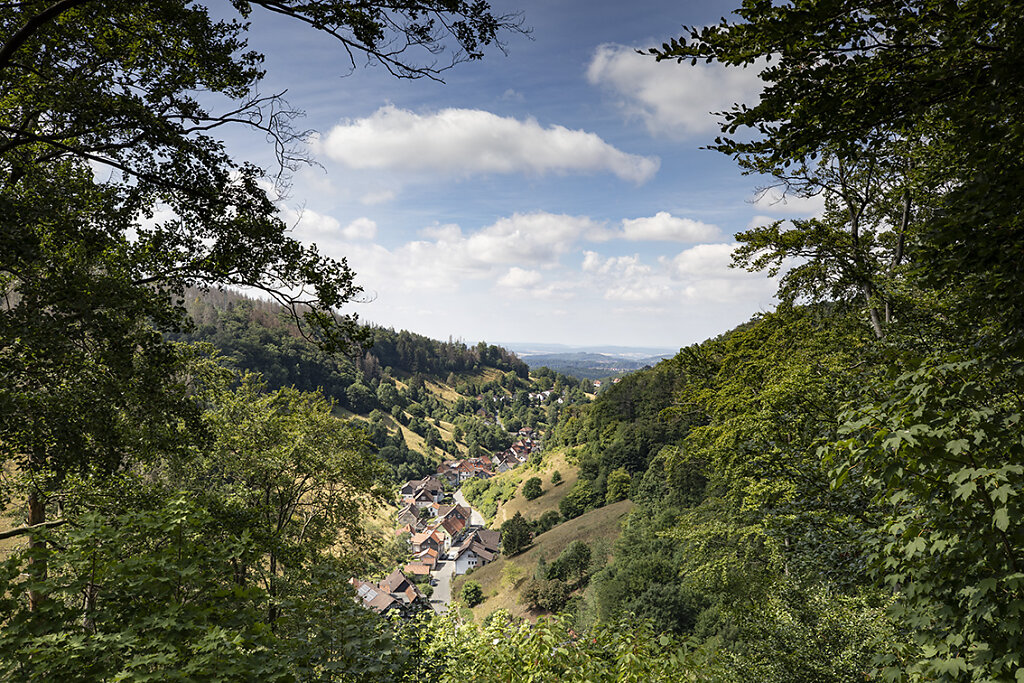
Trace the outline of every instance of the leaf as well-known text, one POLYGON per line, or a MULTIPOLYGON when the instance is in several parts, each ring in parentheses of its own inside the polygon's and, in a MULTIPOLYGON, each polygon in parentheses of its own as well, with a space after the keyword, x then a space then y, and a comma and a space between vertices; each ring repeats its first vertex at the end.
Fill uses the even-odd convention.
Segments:
POLYGON ((1007 509, 1008 508, 1002 507, 997 509, 994 515, 994 525, 1001 531, 1006 531, 1009 526, 1009 517, 1007 509))

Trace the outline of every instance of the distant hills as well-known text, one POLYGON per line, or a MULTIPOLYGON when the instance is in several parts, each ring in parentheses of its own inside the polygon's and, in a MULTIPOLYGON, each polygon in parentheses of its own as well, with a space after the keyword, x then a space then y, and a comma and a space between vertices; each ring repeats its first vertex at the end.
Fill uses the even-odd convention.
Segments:
POLYGON ((675 355, 679 349, 648 347, 604 346, 579 347, 557 344, 535 343, 505 343, 501 345, 512 351, 531 368, 547 367, 557 372, 583 379, 599 379, 635 371, 648 366, 652 366, 664 359, 675 355))

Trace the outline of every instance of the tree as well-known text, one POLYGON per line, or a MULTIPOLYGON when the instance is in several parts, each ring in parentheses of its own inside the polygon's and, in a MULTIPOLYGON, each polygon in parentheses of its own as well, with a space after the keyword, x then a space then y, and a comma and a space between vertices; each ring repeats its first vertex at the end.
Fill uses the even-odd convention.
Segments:
POLYGON ((515 589, 524 577, 524 571, 519 565, 509 562, 503 568, 501 574, 501 583, 503 587, 510 590, 515 589))
POLYGON ((483 601, 483 591, 481 586, 477 581, 468 580, 462 587, 461 593, 462 599, 465 603, 467 607, 474 607, 483 601))
POLYGON ((577 517, 591 509, 598 504, 598 498, 592 487, 586 480, 580 479, 576 483, 559 503, 559 509, 563 517, 570 519, 577 517))
POLYGON ((395 407, 399 407, 399 396, 396 387, 391 382, 382 381, 378 387, 376 394, 378 403, 383 410, 391 411, 395 407))
MULTIPOLYGON (((743 266, 779 268, 780 257, 804 254, 806 261, 785 277, 793 295, 833 302, 858 289, 876 339, 855 362, 865 368, 847 387, 841 429, 821 431, 816 451, 827 456, 835 495, 871 502, 845 523, 863 533, 854 551, 898 599, 894 610, 921 648, 917 662, 893 665, 888 675, 907 671, 926 678, 1009 679, 1018 672, 1019 636, 998 628, 1005 607, 1024 603, 1017 579, 1024 542, 1012 521, 1023 463, 1018 435, 1005 429, 1020 413, 1017 383, 1024 339, 1023 274, 1016 254, 1024 237, 1021 205, 1024 159, 1020 145, 1007 143, 1021 129, 1024 76, 1014 65, 1024 56, 1024 41, 1019 39, 1020 8, 974 2, 946 5, 923 2, 873 4, 813 1, 796 4, 745 3, 737 21, 688 30, 688 36, 651 51, 661 59, 713 60, 732 65, 756 65, 766 86, 757 104, 728 111, 716 148, 735 157, 745 169, 775 176, 780 184, 805 195, 820 189, 834 196, 822 219, 795 224, 794 231, 771 226, 744 234, 743 266)), ((793 469, 818 480, 813 461, 793 469)))
POLYGON ((375 407, 376 403, 376 397, 373 391, 368 387, 360 382, 355 382, 346 389, 346 397, 348 406, 353 412, 363 414, 367 413, 375 407))
POLYGON ((268 179, 262 169, 233 160, 212 132, 237 123, 271 137, 279 159, 278 190, 302 155, 295 146, 306 134, 291 128, 295 113, 279 96, 258 94, 261 55, 245 49, 246 18, 253 9, 287 16, 333 36, 350 55, 363 54, 402 77, 433 76, 443 67, 415 63, 407 51, 425 47, 429 55, 450 42, 454 61, 474 58, 515 20, 493 15, 486 3, 437 1, 402 7, 325 2, 224 2, 224 13, 237 18, 214 19, 205 6, 192 2, 30 2, 0 7, 0 292, 6 301, 0 319, 0 344, 6 350, 0 395, 0 458, 27 473, 18 493, 28 500, 26 534, 62 520, 48 519, 48 506, 69 474, 102 475, 180 444, 195 414, 181 388, 179 353, 158 334, 188 325, 178 302, 187 288, 235 285, 258 289, 286 304, 296 329, 330 348, 346 348, 363 339, 354 317, 337 311, 360 292, 346 263, 330 259, 291 238, 262 182, 268 179), (205 102, 225 102, 224 110, 214 112, 196 98, 201 91, 205 102))
POLYGON ((532 477, 525 482, 522 489, 522 493, 526 500, 533 500, 541 496, 543 493, 541 486, 541 480, 537 477, 532 477))
POLYGON ((1004 141, 1020 124, 1019 100, 1024 88, 1024 79, 1016 65, 1024 55, 1024 41, 1005 38, 1019 22, 1019 8, 978 2, 944 8, 924 2, 864 6, 852 0, 837 2, 814 1, 797 6, 748 3, 736 13, 740 20, 687 29, 687 35, 650 51, 660 59, 713 60, 728 65, 758 68, 765 87, 758 101, 750 106, 737 105, 723 115, 723 133, 713 148, 736 157, 745 168, 776 176, 784 183, 792 170, 814 172, 822 155, 855 169, 859 159, 884 160, 901 155, 902 205, 927 219, 918 230, 917 258, 927 260, 928 268, 919 273, 922 282, 941 292, 947 282, 967 281, 955 314, 999 322, 991 337, 1010 334, 1016 342, 1022 331, 1021 273, 1011 255, 1024 229, 1019 203, 1024 154, 1004 141))
POLYGON ((631 479, 629 474, 624 468, 618 468, 609 472, 606 485, 606 490, 605 503, 610 504, 625 499, 629 496, 631 479))
POLYGON ((556 486, 562 482, 562 477, 561 472, 557 470, 552 473, 551 478, 551 483, 556 486))
POLYGON ((512 518, 503 523, 500 530, 501 534, 502 553, 509 557, 513 556, 521 552, 530 545, 532 534, 530 526, 519 511, 512 518))
POLYGON ((578 539, 571 542, 561 554, 547 568, 547 579, 557 579, 574 585, 583 581, 587 574, 590 565, 592 553, 590 547, 583 541, 578 539))
MULTIPOLYGON (((215 440, 205 455, 178 465, 175 483, 195 491, 217 518, 229 521, 231 532, 252 537, 266 560, 237 567, 238 582, 258 581, 274 600, 312 563, 332 548, 353 548, 366 542, 360 520, 369 507, 385 498, 379 483, 385 474, 384 464, 372 455, 359 429, 335 418, 323 396, 284 389, 269 393, 258 377, 244 373, 237 389, 213 385, 204 397, 211 405, 203 420, 215 440)), ((271 624, 278 617, 273 607, 267 619, 271 624)))

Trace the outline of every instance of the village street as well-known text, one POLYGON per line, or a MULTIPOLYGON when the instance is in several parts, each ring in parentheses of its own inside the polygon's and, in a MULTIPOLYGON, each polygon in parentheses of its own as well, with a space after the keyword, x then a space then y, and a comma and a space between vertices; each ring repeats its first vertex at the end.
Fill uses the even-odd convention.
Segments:
MULTIPOLYGON (((453 597, 451 593, 451 584, 455 577, 455 560, 448 560, 437 563, 437 569, 430 573, 431 579, 437 582, 430 600, 433 609, 439 614, 446 612, 448 605, 453 597)), ((470 506, 460 490, 454 494, 454 501, 459 505, 470 508, 471 512, 470 519, 470 525, 484 527, 485 525, 482 515, 474 508, 470 506)))
POLYGON ((486 525, 484 519, 480 513, 469 505, 464 496, 461 490, 457 490, 454 495, 455 502, 460 505, 466 507, 470 507, 472 512, 471 515, 470 525, 474 526, 485 527, 486 525))
POLYGON ((438 569, 431 573, 431 578, 437 582, 430 600, 432 606, 437 613, 441 614, 445 612, 451 599, 451 583, 454 578, 455 561, 438 562, 438 569))

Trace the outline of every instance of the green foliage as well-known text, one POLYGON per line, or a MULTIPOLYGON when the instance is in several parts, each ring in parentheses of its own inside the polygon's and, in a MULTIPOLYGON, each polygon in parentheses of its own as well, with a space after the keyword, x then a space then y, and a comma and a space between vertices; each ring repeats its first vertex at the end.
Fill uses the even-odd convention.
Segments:
MULTIPOLYGON (((371 616, 356 606, 344 579, 324 565, 310 566, 295 594, 316 595, 316 600, 291 599, 272 603, 265 589, 238 579, 235 567, 256 561, 260 553, 252 535, 230 533, 188 494, 174 494, 154 507, 108 516, 96 513, 81 514, 75 523, 52 533, 52 550, 35 549, 9 558, 0 571, 4 625, 0 646, 0 673, 13 680, 132 681, 206 678, 213 672, 225 679, 259 678, 270 681, 293 681, 300 670, 323 673, 336 669, 357 676, 399 665, 389 640, 376 632, 371 616), (27 558, 45 554, 49 571, 45 579, 27 580, 22 571, 27 558), (47 595, 38 611, 28 611, 25 595, 30 589, 47 595), (267 604, 281 604, 281 615, 276 629, 266 627, 267 604)), ((125 484, 141 489, 146 483, 136 480, 125 484)))
POLYGON ((526 521, 521 512, 517 512, 513 517, 503 523, 500 530, 502 549, 503 554, 509 557, 516 555, 529 547, 532 539, 532 532, 530 524, 526 521))
POLYGON ((1024 651, 1021 631, 1016 625, 1024 608, 1024 575, 1020 574, 1024 555, 1024 498, 1024 442, 1020 428, 1024 374, 1022 366, 987 363, 979 360, 928 359, 913 370, 878 381, 880 401, 850 406, 840 440, 828 447, 836 487, 863 486, 874 495, 874 523, 865 536, 874 573, 901 596, 893 611, 896 618, 911 626, 922 657, 911 669, 928 678, 953 678, 962 671, 996 680, 1016 675, 1023 668, 1017 653, 1024 651))
POLYGON ((497 512, 498 505, 509 500, 515 495, 517 484, 515 480, 507 478, 500 479, 493 478, 489 479, 472 479, 464 483, 461 488, 466 500, 472 504, 487 520, 492 520, 497 512))
POLYGON ((573 586, 577 586, 584 582, 591 564, 592 555, 590 547, 583 540, 575 540, 547 567, 546 578, 564 581, 573 586))
POLYGON ((606 484, 605 504, 609 504, 623 500, 629 497, 631 478, 628 472, 623 468, 618 468, 609 472, 606 484))
POLYGON ((504 565, 501 574, 501 585, 508 590, 512 590, 518 587, 525 574, 524 570, 517 564, 509 562, 504 565))
POLYGON ((483 601, 483 591, 481 585, 475 581, 467 581, 462 585, 461 596, 463 601, 467 607, 474 607, 483 601))
POLYGON ((564 519, 572 519, 581 515, 597 506, 599 499, 598 495, 586 480, 579 479, 559 503, 559 509, 564 519))
POLYGON ((439 683, 486 683, 497 680, 514 683, 567 681, 571 683, 712 682, 735 681, 712 649, 694 642, 658 632, 649 623, 630 621, 601 625, 586 631, 577 631, 568 618, 541 618, 536 625, 525 624, 499 610, 482 626, 443 617, 416 625, 406 640, 413 640, 420 653, 421 668, 407 673, 408 680, 433 680, 439 683))
POLYGON ((534 534, 539 535, 551 529, 562 521, 562 517, 559 511, 555 510, 548 510, 533 522, 534 534))
POLYGON ((522 495, 528 500, 533 500, 541 496, 543 492, 541 481, 538 477, 533 477, 527 479, 522 488, 522 495))
POLYGON ((563 579, 532 579, 524 586, 519 599, 532 610, 541 610, 554 613, 562 610, 568 602, 571 594, 571 589, 563 579))
POLYGON ((551 481, 552 485, 556 485, 560 484, 563 480, 561 472, 557 470, 552 473, 550 482, 551 481))

